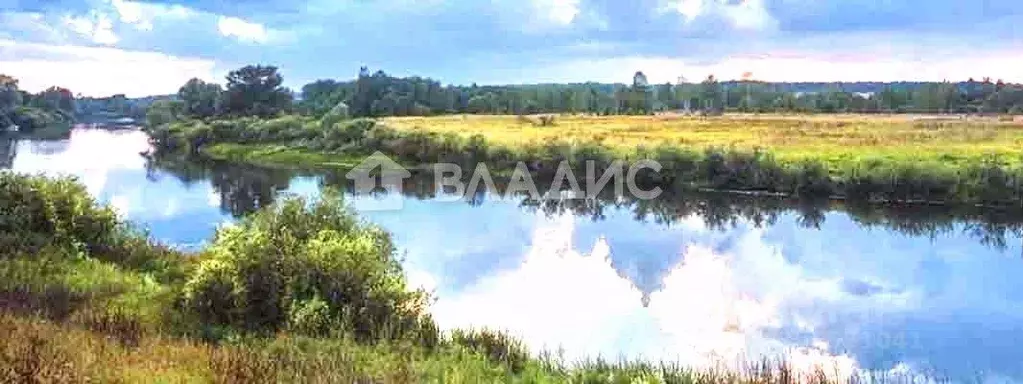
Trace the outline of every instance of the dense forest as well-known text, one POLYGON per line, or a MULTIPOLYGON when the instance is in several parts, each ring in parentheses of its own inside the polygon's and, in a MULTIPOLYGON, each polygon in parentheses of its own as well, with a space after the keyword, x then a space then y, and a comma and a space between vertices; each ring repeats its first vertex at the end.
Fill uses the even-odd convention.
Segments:
POLYGON ((400 78, 362 67, 356 79, 347 81, 319 80, 307 84, 297 93, 283 87, 283 78, 276 67, 259 65, 241 68, 228 74, 226 87, 194 78, 180 88, 175 102, 160 106, 166 114, 180 114, 197 117, 256 115, 266 117, 282 112, 296 112, 318 116, 331 112, 354 117, 412 116, 460 113, 487 114, 581 113, 604 114, 647 114, 663 111, 686 111, 698 113, 742 112, 863 113, 977 113, 990 114, 1023 113, 1023 86, 985 78, 979 81, 927 83, 921 82, 875 83, 770 83, 750 80, 736 81, 718 81, 713 75, 698 83, 650 84, 643 72, 637 72, 629 84, 606 84, 602 83, 465 86, 445 85, 436 80, 417 76, 400 78))

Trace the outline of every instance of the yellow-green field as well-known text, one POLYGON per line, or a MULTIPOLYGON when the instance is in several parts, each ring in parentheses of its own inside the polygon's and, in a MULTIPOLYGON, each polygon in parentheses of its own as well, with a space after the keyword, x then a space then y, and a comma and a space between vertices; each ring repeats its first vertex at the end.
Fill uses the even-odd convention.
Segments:
POLYGON ((512 146, 547 143, 558 140, 578 143, 591 142, 625 151, 641 146, 654 147, 662 144, 693 148, 721 146, 745 149, 763 148, 775 154, 780 161, 810 158, 836 163, 858 158, 881 158, 895 160, 935 160, 951 164, 991 155, 999 155, 1005 163, 1023 162, 1023 121, 991 118, 961 118, 954 116, 870 115, 729 115, 720 117, 654 116, 556 116, 555 126, 543 126, 517 116, 454 115, 433 117, 401 117, 384 119, 385 125, 404 130, 425 130, 463 135, 482 134, 492 143, 512 146))

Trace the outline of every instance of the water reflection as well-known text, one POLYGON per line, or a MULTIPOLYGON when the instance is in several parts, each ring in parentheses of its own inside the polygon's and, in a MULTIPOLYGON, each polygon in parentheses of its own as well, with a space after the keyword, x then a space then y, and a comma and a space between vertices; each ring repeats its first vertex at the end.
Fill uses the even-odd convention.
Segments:
POLYGON ((17 147, 15 138, 8 134, 0 133, 0 169, 12 168, 13 160, 17 153, 17 147))
MULTIPOLYGON (((567 358, 596 355, 679 359, 694 365, 746 355, 779 354, 799 362, 826 362, 847 371, 859 368, 944 375, 965 381, 1023 381, 1017 358, 1023 351, 1023 302, 1021 224, 1018 213, 941 207, 884 207, 704 194, 666 195, 654 201, 630 201, 614 195, 594 200, 531 201, 518 198, 501 199, 480 190, 469 203, 438 203, 438 191, 428 174, 405 181, 401 211, 363 211, 367 218, 392 231, 403 253, 410 280, 434 290, 439 298, 433 310, 442 327, 485 326, 506 328, 522 336, 534 349, 563 349, 567 358)), ((14 146, 1 146, 15 171, 76 174, 102 201, 109 202, 130 219, 145 224, 157 239, 194 249, 221 223, 270 204, 284 192, 312 196, 324 185, 348 187, 342 173, 304 173, 140 157, 148 144, 141 133, 80 130, 62 143, 19 142, 14 146)), ((357 210, 374 205, 378 196, 348 196, 357 210)))

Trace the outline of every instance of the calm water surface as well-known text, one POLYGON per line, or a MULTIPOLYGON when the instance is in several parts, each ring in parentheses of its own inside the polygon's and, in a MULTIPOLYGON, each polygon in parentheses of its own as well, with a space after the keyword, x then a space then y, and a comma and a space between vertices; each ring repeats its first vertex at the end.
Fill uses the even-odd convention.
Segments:
MULTIPOLYGON (((523 206, 521 201, 485 197, 471 204, 395 195, 382 197, 350 197, 351 204, 367 218, 391 231, 405 256, 407 272, 412 282, 435 291, 438 299, 432 310, 442 327, 488 326, 507 329, 525 339, 534 350, 561 350, 567 359, 596 356, 679 360, 693 365, 741 356, 782 355, 796 363, 825 362, 847 370, 862 369, 940 376, 966 382, 1023 382, 1023 252, 1018 231, 976 222, 946 223, 937 230, 896 229, 891 225, 862 226, 863 218, 837 211, 774 210, 767 221, 755 214, 711 216, 715 204, 664 220, 637 214, 635 207, 606 205, 596 221, 592 215, 542 212, 523 206), (404 207, 396 211, 373 210, 384 199, 399 199, 404 207)), ((0 166, 23 172, 76 175, 98 199, 113 205, 125 217, 150 229, 155 239, 186 249, 200 249, 218 225, 233 221, 237 215, 270 203, 283 191, 314 197, 329 177, 235 168, 192 166, 162 168, 148 163, 139 153, 147 149, 146 137, 138 131, 75 130, 68 141, 0 141, 0 166)), ((882 216, 873 222, 897 221, 882 216)))

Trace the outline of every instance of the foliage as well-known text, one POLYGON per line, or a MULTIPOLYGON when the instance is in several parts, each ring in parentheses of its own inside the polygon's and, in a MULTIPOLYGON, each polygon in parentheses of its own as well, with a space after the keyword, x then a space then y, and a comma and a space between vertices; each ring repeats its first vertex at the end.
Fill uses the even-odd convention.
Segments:
POLYGON ((321 125, 325 128, 329 128, 344 120, 350 119, 351 118, 349 106, 343 102, 339 102, 325 114, 321 120, 321 125))
POLYGON ((74 97, 71 91, 65 88, 53 86, 48 88, 39 94, 32 97, 27 101, 27 105, 50 111, 62 111, 68 114, 72 113, 75 109, 74 101, 74 97))
POLYGON ((274 208, 262 211, 244 219, 239 225, 219 231, 205 258, 185 286, 186 304, 206 322, 257 332, 272 332, 280 330, 304 331, 319 335, 332 331, 349 333, 358 340, 368 341, 416 334, 429 319, 425 313, 426 295, 408 290, 388 235, 380 230, 360 224, 331 194, 309 206, 304 200, 298 198, 281 201, 274 208))
POLYGON ((774 112, 829 113, 1009 113, 1023 108, 1023 85, 985 79, 981 81, 926 83, 770 83, 753 80, 750 73, 741 80, 721 81, 712 75, 699 83, 688 83, 683 80, 652 86, 641 71, 637 71, 630 84, 587 83, 489 86, 465 86, 443 85, 437 80, 417 76, 400 78, 362 67, 354 80, 345 81, 321 79, 303 86, 301 100, 293 105, 291 92, 282 86, 282 77, 274 66, 250 65, 231 72, 227 78, 227 89, 220 92, 220 86, 192 79, 181 88, 178 96, 186 102, 187 115, 195 118, 252 116, 269 117, 293 110, 314 117, 328 116, 323 125, 331 125, 348 117, 423 116, 460 113, 525 115, 543 113, 584 113, 594 115, 631 115, 670 111, 716 115, 729 111, 764 113, 774 112), (347 107, 347 114, 336 110, 342 104, 347 107))
POLYGON ((160 100, 155 102, 147 109, 146 116, 146 122, 147 126, 157 129, 182 119, 186 112, 186 106, 183 102, 175 100, 160 100))
POLYGON ((274 66, 250 65, 232 71, 228 74, 226 88, 222 95, 221 106, 224 114, 236 116, 252 116, 269 117, 285 111, 289 110, 292 102, 291 92, 282 86, 283 78, 274 66))
POLYGON ((714 116, 725 111, 760 112, 886 113, 1006 113, 1016 106, 1023 106, 1023 85, 988 80, 953 83, 769 83, 746 78, 736 81, 721 81, 712 75, 699 83, 678 82, 651 87, 642 72, 637 72, 630 84, 606 84, 598 83, 485 86, 446 86, 435 80, 418 76, 399 78, 363 67, 354 81, 318 80, 303 87, 302 110, 319 117, 339 102, 348 103, 355 117, 422 116, 457 113, 492 114, 581 113, 598 114, 645 114, 666 110, 688 110, 714 116))
POLYGON ((188 115, 201 118, 211 117, 217 115, 220 109, 220 102, 222 91, 220 84, 207 83, 197 78, 192 78, 178 90, 178 98, 183 104, 183 112, 188 115))
POLYGON ((74 120, 75 100, 70 90, 58 87, 50 87, 37 95, 33 95, 18 89, 18 80, 12 77, 0 74, 0 133, 12 126, 17 126, 21 132, 28 133, 40 129, 58 126, 67 131, 74 120))
POLYGON ((108 207, 98 205, 88 194, 84 187, 72 178, 49 179, 44 177, 0 172, 0 248, 16 253, 21 252, 31 254, 48 248, 81 250, 93 258, 113 263, 126 268, 153 273, 170 278, 181 273, 174 268, 177 264, 169 251, 162 247, 150 245, 140 234, 118 220, 115 213, 108 207))

